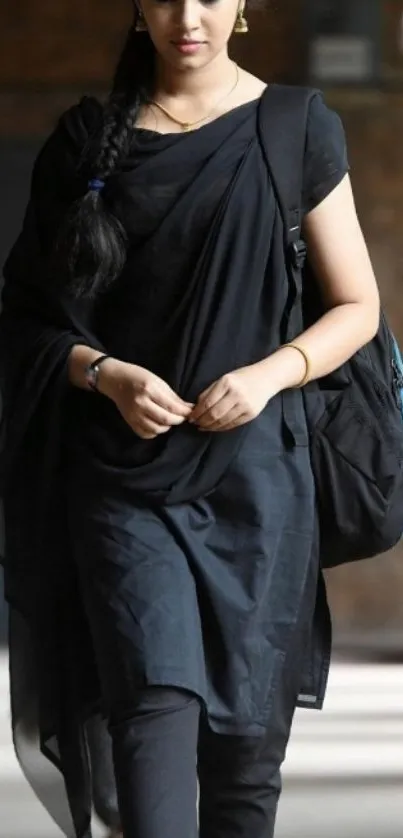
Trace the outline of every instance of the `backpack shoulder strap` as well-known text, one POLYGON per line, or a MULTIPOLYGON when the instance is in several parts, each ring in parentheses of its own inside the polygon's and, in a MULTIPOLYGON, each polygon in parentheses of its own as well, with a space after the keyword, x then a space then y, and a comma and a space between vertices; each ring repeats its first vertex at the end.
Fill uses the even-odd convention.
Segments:
POLYGON ((291 299, 283 332, 284 342, 289 342, 303 330, 302 293, 302 269, 306 260, 306 246, 301 237, 302 211, 302 198, 304 159, 307 136, 307 127, 310 103, 316 96, 322 94, 317 89, 304 87, 273 84, 268 86, 261 99, 258 116, 258 135, 266 164, 283 220, 284 230, 284 250, 287 270, 293 294, 291 299))
MULTIPOLYGON (((284 252, 292 293, 285 317, 283 332, 284 341, 288 342, 294 339, 303 329, 302 296, 302 269, 306 256, 306 247, 301 237, 303 171, 310 101, 319 93, 315 89, 280 85, 269 85, 263 95, 260 103, 258 115, 258 135, 266 164, 283 220, 284 232, 284 252)), ((300 395, 299 391, 290 390, 283 394, 283 418, 295 444, 304 446, 308 444, 305 424, 299 421, 300 411, 298 405, 300 395)))
POLYGON ((258 118, 258 135, 283 219, 286 239, 285 243, 287 247, 299 241, 301 226, 303 168, 309 110, 312 99, 320 93, 317 89, 295 86, 273 84, 268 86, 261 99, 258 118))

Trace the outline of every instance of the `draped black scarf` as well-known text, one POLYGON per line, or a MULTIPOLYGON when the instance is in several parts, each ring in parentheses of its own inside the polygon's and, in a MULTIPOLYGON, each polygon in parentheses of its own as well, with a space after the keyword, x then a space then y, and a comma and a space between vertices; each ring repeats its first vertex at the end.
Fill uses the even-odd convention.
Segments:
MULTIPOLYGON (((48 255, 65 210, 86 186, 76 167, 83 146, 99 124, 101 109, 95 100, 85 99, 64 116, 37 159, 23 229, 4 266, 3 310, 0 319, 0 372, 3 404, 1 470, 6 529, 5 583, 7 599, 26 622, 15 641, 28 652, 32 643, 38 664, 30 689, 39 707, 37 723, 42 751, 62 770, 75 826, 71 826, 46 798, 45 803, 67 835, 88 836, 91 798, 82 729, 83 718, 97 709, 98 684, 71 561, 63 518, 63 468, 73 468, 78 481, 82 472, 93 477, 106 493, 127 489, 144 502, 168 504, 184 503, 205 495, 215 489, 248 432, 248 425, 223 433, 202 433, 187 423, 152 441, 140 440, 126 424, 114 404, 98 394, 76 390, 68 383, 67 362, 72 345, 85 344, 160 374, 185 401, 196 401, 199 393, 226 373, 259 360, 277 348, 288 292, 284 264, 281 222, 257 138, 258 102, 242 106, 192 134, 163 136, 139 129, 129 157, 108 182, 104 196, 129 233, 127 266, 113 286, 95 301, 74 300, 49 271, 48 255), (274 266, 284 266, 274 285, 274 266)), ((16 715, 24 713, 24 702, 19 700, 13 723, 16 736, 16 715)))
POLYGON ((131 242, 126 267, 115 286, 94 305, 78 303, 56 289, 42 264, 64 202, 78 181, 69 177, 74 149, 82 142, 85 108, 65 119, 64 130, 70 134, 67 160, 61 173, 53 172, 61 137, 53 137, 34 174, 33 192, 21 236, 6 262, 1 339, 6 394, 8 453, 10 463, 32 417, 40 413, 45 392, 52 387, 52 426, 60 428, 63 421, 53 411, 69 409, 72 423, 77 429, 78 419, 92 429, 88 435, 78 433, 77 444, 82 443, 80 460, 107 484, 116 480, 137 492, 167 504, 194 499, 213 490, 241 443, 246 426, 224 434, 201 434, 187 423, 154 441, 140 441, 124 423, 114 405, 87 393, 68 394, 67 402, 54 398, 55 388, 65 385, 67 356, 73 343, 84 343, 147 368, 162 376, 183 399, 194 402, 201 391, 227 372, 261 359, 274 348, 269 329, 262 333, 262 310, 268 305, 267 274, 275 207, 255 135, 257 104, 251 102, 191 135, 145 136, 149 132, 141 132, 132 155, 108 184, 106 198, 124 222, 131 242), (55 175, 61 180, 59 193, 54 182, 55 175))

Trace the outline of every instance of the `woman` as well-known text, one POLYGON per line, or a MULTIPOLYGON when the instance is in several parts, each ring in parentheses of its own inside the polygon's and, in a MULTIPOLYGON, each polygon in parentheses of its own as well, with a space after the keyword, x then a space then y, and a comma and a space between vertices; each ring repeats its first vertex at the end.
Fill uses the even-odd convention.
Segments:
POLYGON ((38 674, 39 725, 42 749, 63 771, 75 828, 52 809, 68 835, 89 835, 90 794, 82 722, 100 709, 108 719, 124 838, 189 838, 196 833, 196 778, 200 781, 199 834, 204 838, 272 837, 280 788, 280 771, 296 705, 322 707, 329 660, 329 621, 317 550, 315 500, 300 387, 336 368, 376 334, 379 315, 378 290, 354 208, 341 122, 316 95, 310 107, 303 178, 304 233, 326 307, 325 316, 285 347, 283 328, 288 299, 281 217, 256 133, 257 115, 265 95, 265 84, 231 62, 227 48, 230 34, 248 29, 240 0, 144 0, 135 10, 135 19, 106 106, 87 98, 64 115, 36 161, 24 229, 6 263, 2 339, 7 428, 5 505, 8 543, 7 598, 29 623, 38 674), (283 403, 292 388, 305 442, 294 446, 284 424, 283 403))

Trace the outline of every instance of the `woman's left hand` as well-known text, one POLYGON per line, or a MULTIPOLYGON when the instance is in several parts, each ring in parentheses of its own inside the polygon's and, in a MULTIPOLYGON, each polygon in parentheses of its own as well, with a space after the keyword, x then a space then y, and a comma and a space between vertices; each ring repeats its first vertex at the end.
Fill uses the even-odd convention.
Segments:
POLYGON ((230 430, 250 422, 260 414, 270 399, 276 392, 270 383, 267 371, 258 364, 254 364, 226 374, 211 385, 199 395, 196 405, 190 416, 188 421, 195 424, 200 430, 213 432, 230 430))

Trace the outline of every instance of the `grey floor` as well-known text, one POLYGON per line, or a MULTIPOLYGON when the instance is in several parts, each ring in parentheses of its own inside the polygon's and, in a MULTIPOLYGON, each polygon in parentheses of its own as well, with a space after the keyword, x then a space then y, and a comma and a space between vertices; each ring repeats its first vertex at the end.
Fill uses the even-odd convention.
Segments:
MULTIPOLYGON (((284 771, 284 792, 280 807, 276 838, 403 838, 403 665, 351 665, 338 663, 333 666, 326 707, 322 714, 298 710, 284 771)), ((12 752, 8 721, 6 659, 0 659, 0 838, 61 838, 61 834, 41 808, 20 774, 12 752)), ((105 836, 105 831, 94 825, 94 838, 105 836)))

